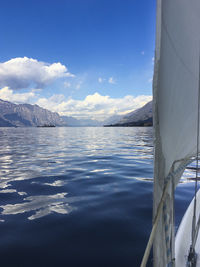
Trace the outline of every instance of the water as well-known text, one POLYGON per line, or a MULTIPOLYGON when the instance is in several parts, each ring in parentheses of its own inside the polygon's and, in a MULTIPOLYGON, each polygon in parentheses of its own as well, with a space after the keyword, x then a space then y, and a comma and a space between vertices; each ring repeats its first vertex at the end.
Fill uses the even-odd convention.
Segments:
MULTIPOLYGON (((2 267, 53 266, 86 267, 139 266, 151 228, 152 201, 153 153, 152 128, 0 128, 0 212, 0 258, 2 267)), ((176 191, 176 206, 177 212, 176 223, 178 224, 192 196, 193 190, 193 183, 183 183, 176 191)))

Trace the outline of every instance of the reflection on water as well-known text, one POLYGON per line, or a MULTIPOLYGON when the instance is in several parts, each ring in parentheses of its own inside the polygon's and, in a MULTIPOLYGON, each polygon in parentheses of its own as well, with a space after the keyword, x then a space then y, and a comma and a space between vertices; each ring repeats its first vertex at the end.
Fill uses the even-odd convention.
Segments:
MULTIPOLYGON (((53 128, 49 130, 48 128, 0 128, 0 163, 1 167, 0 172, 1 177, 0 184, 0 194, 11 194, 21 196, 21 198, 12 197, 13 204, 4 203, 0 207, 2 210, 1 217, 33 211, 35 213, 27 217, 29 219, 36 219, 54 212, 65 214, 69 213, 73 209, 69 204, 66 195, 70 189, 70 185, 75 182, 78 187, 80 183, 83 184, 85 179, 92 178, 97 180, 101 179, 103 183, 102 188, 110 190, 111 179, 129 179, 141 181, 152 181, 153 159, 152 128, 142 128, 53 128), (51 195, 46 194, 52 191, 51 195), (45 195, 40 194, 45 191, 45 195), (54 188, 53 192, 50 188, 54 188)), ((182 182, 186 182, 191 175, 191 170, 187 169, 183 176, 182 182)), ((90 187, 95 186, 96 180, 90 187)))
MULTIPOLYGON (((105 128, 0 128, 0 234, 1 238, 0 247, 1 266, 6 267, 18 266, 23 267, 47 267, 64 266, 77 267, 81 266, 94 267, 106 267, 139 266, 149 234, 151 227, 152 209, 153 145, 151 128, 105 128)), ((179 221, 191 195, 191 186, 182 183, 176 192, 179 221)), ((191 170, 186 170, 184 181, 188 175, 191 170)))
POLYGON ((138 250, 138 240, 142 241, 145 237, 141 225, 147 229, 151 217, 151 207, 150 202, 152 187, 151 183, 146 183, 145 179, 152 179, 153 163, 152 128, 60 128, 0 128, 0 214, 0 234, 1 238, 0 249, 1 265, 7 267, 19 266, 24 267, 44 267, 67 266, 73 267, 84 266, 90 267, 123 266, 138 266, 140 251, 143 251, 143 247, 138 250), (144 214, 148 217, 145 219, 146 228, 143 220, 144 214))
POLYGON ((73 181, 79 181, 89 178, 110 178, 108 177, 138 178, 138 174, 135 171, 137 164, 137 168, 145 168, 147 177, 141 179, 151 179, 152 175, 152 130, 148 128, 53 128, 49 130, 44 128, 0 128, 0 163, 1 167, 0 171, 1 179, 0 184, 1 194, 13 194, 27 197, 21 198, 12 198, 14 203, 1 205, 2 212, 1 214, 2 218, 6 215, 13 215, 22 213, 35 212, 31 215, 27 215, 29 219, 36 219, 54 212, 65 214, 69 213, 73 209, 69 205, 66 195, 67 193, 67 185, 73 181), (54 190, 56 194, 46 195, 40 195, 46 185, 45 191, 48 192, 50 187, 61 188, 65 192, 58 193, 54 190), (33 188, 33 184, 37 185, 37 191, 33 188))
POLYGON ((3 210, 1 215, 11 215, 28 212, 31 211, 35 211, 35 213, 27 218, 30 220, 36 219, 49 214, 52 212, 55 212, 63 214, 68 214, 72 209, 67 202, 67 198, 65 197, 68 193, 59 193, 55 195, 41 196, 33 196, 24 198, 22 203, 13 204, 9 204, 2 206, 0 206, 3 210))

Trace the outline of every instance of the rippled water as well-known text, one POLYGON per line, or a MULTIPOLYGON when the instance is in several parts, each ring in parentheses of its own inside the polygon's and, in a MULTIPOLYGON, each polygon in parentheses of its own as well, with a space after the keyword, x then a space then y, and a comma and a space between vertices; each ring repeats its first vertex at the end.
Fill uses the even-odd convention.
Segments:
MULTIPOLYGON (((23 267, 36 266, 67 266, 71 267, 84 266, 90 267, 125 266, 139 266, 151 227, 152 202, 153 152, 152 128, 94 128, 0 128, 0 177, 0 252, 1 266, 23 267)), ((193 189, 193 183, 184 183, 178 187, 176 194, 177 222, 178 224, 184 211, 192 197, 193 189)))

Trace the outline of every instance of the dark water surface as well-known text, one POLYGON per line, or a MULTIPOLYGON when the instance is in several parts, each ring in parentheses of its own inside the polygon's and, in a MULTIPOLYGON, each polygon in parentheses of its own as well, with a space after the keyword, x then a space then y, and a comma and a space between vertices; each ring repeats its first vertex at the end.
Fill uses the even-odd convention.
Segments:
MULTIPOLYGON (((152 128, 94 128, 0 128, 0 252, 0 267, 25 267, 47 267, 55 266, 84 267, 127 267, 139 266, 151 228, 152 204, 153 151, 152 128)), ((184 183, 178 187, 176 194, 177 223, 179 223, 182 215, 192 197, 193 189, 193 183, 184 183)))

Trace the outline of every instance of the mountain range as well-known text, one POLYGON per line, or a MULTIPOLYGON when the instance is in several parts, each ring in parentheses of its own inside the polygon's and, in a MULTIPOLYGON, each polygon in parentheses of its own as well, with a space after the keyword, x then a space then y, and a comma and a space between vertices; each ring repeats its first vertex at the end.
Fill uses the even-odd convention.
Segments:
POLYGON ((116 126, 120 127, 129 126, 151 126, 153 125, 153 121, 152 116, 153 118, 152 109, 152 101, 150 101, 142 107, 131 112, 125 115, 117 122, 107 125, 105 126, 116 126))
POLYGON ((58 113, 52 112, 46 109, 41 108, 37 105, 23 104, 16 104, 6 101, 0 100, 0 126, 13 126, 17 127, 28 126, 33 126, 54 125, 62 125, 62 120, 58 113))
POLYGON ((141 108, 129 113, 124 116, 120 115, 114 115, 102 122, 96 120, 86 119, 77 119, 72 117, 66 116, 60 116, 57 112, 52 112, 37 105, 25 104, 16 104, 6 101, 0 99, 0 127, 26 127, 49 126, 104 126, 102 125, 111 126, 152 126, 152 102, 147 103, 146 105, 141 108))

